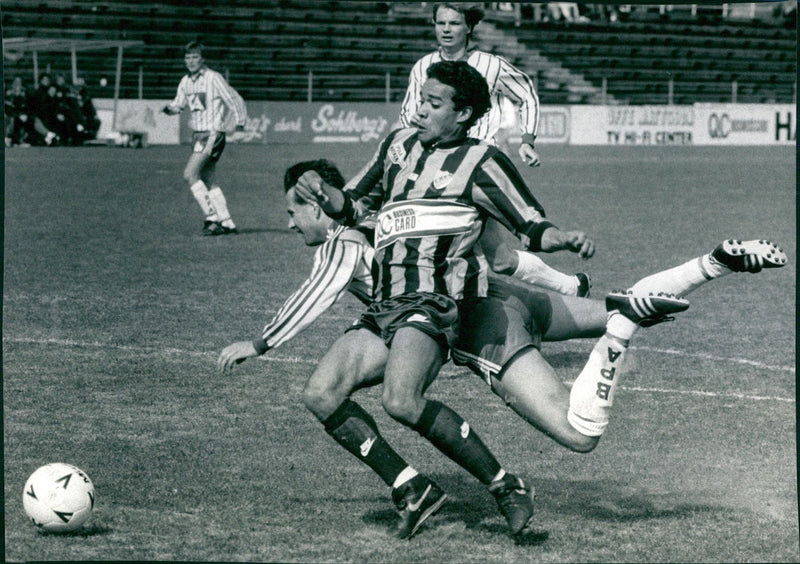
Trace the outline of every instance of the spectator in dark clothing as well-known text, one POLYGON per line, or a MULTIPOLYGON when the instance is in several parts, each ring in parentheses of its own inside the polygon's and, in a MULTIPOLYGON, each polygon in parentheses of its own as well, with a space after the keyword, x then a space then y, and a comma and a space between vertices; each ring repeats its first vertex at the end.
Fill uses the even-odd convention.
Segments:
POLYGON ((39 117, 37 107, 38 100, 34 94, 28 94, 20 77, 16 77, 13 81, 11 87, 5 94, 4 104, 6 145, 50 145, 56 143, 58 139, 56 133, 47 128, 39 117))

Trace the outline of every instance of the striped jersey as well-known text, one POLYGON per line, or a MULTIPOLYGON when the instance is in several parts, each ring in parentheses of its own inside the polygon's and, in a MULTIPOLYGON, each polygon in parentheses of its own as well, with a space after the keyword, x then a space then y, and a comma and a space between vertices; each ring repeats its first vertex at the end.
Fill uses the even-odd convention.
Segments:
POLYGON ((264 328, 261 335, 261 340, 255 343, 257 349, 261 354, 282 344, 291 339, 311 324, 334 303, 345 291, 349 291, 365 304, 372 302, 372 275, 370 271, 373 259, 372 245, 362 228, 356 229, 338 225, 329 231, 328 238, 316 251, 310 276, 285 302, 274 317, 264 328))
POLYGON ((419 141, 417 128, 403 128, 389 134, 370 161, 344 188, 345 205, 336 218, 349 225, 357 224, 363 214, 378 212, 374 238, 375 260, 374 274, 377 301, 412 292, 429 292, 449 295, 455 299, 471 296, 486 296, 488 265, 481 253, 473 248, 482 231, 484 222, 491 215, 520 237, 526 247, 537 251, 540 247, 542 232, 553 225, 544 219, 544 210, 534 197, 510 159, 494 146, 474 138, 463 138, 450 142, 425 146, 419 141))
MULTIPOLYGON (((539 100, 532 81, 527 75, 500 56, 473 49, 464 54, 466 62, 480 72, 487 81, 491 98, 491 109, 469 129, 469 136, 495 144, 495 137, 502 124, 502 110, 501 99, 505 97, 518 107, 520 125, 524 142, 532 143, 537 133, 540 116, 539 100)), ((401 107, 400 120, 403 127, 411 126, 412 119, 421 105, 421 88, 427 77, 427 70, 432 64, 445 60, 439 50, 424 56, 415 63, 410 73, 407 91, 401 107)))
POLYGON ((178 111, 186 107, 190 108, 190 127, 195 131, 225 131, 226 111, 232 111, 236 126, 244 126, 246 119, 246 108, 243 99, 226 81, 221 74, 204 66, 195 76, 188 74, 183 77, 179 83, 176 96, 169 106, 174 110, 178 111))

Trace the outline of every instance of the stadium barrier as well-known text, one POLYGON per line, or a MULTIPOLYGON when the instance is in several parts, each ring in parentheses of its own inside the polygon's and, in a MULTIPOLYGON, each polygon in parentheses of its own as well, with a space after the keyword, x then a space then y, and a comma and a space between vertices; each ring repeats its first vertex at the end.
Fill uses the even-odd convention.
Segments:
MULTIPOLYGON (((537 144, 557 143, 579 145, 781 145, 796 143, 796 108, 790 104, 703 104, 687 106, 663 105, 636 106, 550 105, 542 107, 537 144)), ((244 132, 229 135, 233 142, 261 144, 360 143, 374 145, 398 125, 399 105, 394 103, 302 102, 247 102, 248 117, 244 132)), ((178 118, 163 115, 160 111, 170 100, 118 100, 115 125, 112 99, 97 99, 95 103, 102 123, 98 139, 113 137, 114 132, 142 133, 151 145, 189 143, 191 135, 186 111, 178 118)), ((512 143, 519 143, 519 135, 514 123, 507 123, 503 135, 512 143)))

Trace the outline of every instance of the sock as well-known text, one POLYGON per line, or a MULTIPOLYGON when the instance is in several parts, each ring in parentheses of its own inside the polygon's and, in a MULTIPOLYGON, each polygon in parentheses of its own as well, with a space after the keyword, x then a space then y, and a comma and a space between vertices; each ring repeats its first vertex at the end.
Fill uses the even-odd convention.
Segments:
POLYGON ((410 466, 408 466, 397 476, 392 484, 392 488, 397 488, 401 486, 418 475, 418 473, 415 469, 410 466))
POLYGON ((496 474, 492 480, 492 482, 495 482, 502 479, 506 474, 505 470, 501 468, 501 470, 496 474))
POLYGON ((635 284, 631 289, 655 293, 661 292, 672 293, 680 296, 684 296, 709 281, 732 272, 731 270, 714 259, 710 253, 691 260, 683 264, 664 271, 659 272, 644 278, 635 284))
POLYGON ((533 253, 516 250, 519 259, 517 268, 512 275, 512 277, 530 284, 551 290, 566 295, 574 296, 577 295, 579 281, 576 276, 565 274, 549 266, 537 256, 533 253))
POLYGON ((412 426, 419 434, 427 439, 437 448, 484 484, 488 485, 502 468, 493 455, 478 436, 458 414, 445 405, 437 401, 428 400, 418 422, 412 426))
POLYGON ((608 318, 606 326, 607 334, 612 335, 625 342, 630 341, 635 333, 640 328, 638 324, 619 313, 615 313, 608 318))
POLYGON ((588 436, 601 436, 608 425, 613 399, 620 373, 620 369, 627 349, 627 343, 607 333, 595 344, 587 363, 575 381, 571 389, 567 418, 570 424, 579 432, 588 436))
POLYGON ((205 216, 207 221, 217 221, 217 213, 210 198, 209 192, 205 184, 202 180, 199 180, 191 185, 190 189, 194 197, 200 206, 205 216))
POLYGON ((231 219, 226 200, 224 195, 220 187, 215 185, 208 191, 208 195, 213 205, 217 212, 219 222, 226 227, 233 228, 236 226, 231 219))
POLYGON ((347 398, 323 423, 326 431, 333 439, 351 453, 368 465, 388 486, 392 486, 395 481, 409 466, 388 444, 379 433, 374 419, 360 406, 347 398))

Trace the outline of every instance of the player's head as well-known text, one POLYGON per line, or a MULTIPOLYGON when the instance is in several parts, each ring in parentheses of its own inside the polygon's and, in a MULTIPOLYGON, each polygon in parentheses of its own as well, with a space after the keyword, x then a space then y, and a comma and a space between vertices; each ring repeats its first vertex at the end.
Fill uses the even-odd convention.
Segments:
POLYGON ((480 22, 484 15, 484 11, 479 4, 462 2, 434 3, 433 12, 433 21, 437 42, 443 47, 456 49, 465 47, 472 36, 475 26, 480 22))
POLYGON ((199 41, 191 41, 184 46, 184 59, 187 69, 191 73, 197 72, 201 69, 205 62, 203 55, 204 46, 199 41))
POLYGON ((302 234, 306 245, 315 246, 323 243, 327 238, 327 233, 332 221, 322 211, 320 207, 316 204, 309 203, 297 197, 294 188, 298 180, 304 173, 313 170, 328 184, 341 190, 345 183, 343 176, 333 163, 324 159, 319 159, 300 162, 288 168, 284 176, 284 186, 287 209, 290 217, 288 227, 302 234))
POLYGON ((422 87, 422 102, 414 120, 419 130, 419 137, 422 142, 435 142, 456 137, 468 129, 487 112, 491 104, 488 87, 485 79, 479 72, 464 61, 444 61, 431 65, 426 73, 428 77, 422 87))

